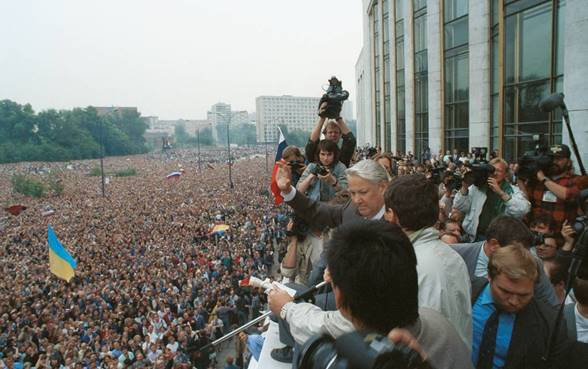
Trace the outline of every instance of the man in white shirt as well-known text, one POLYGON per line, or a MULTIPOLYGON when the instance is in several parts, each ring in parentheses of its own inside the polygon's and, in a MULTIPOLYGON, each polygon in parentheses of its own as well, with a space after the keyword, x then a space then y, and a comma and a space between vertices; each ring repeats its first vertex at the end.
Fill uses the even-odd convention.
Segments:
POLYGON ((570 338, 575 339, 580 342, 588 343, 588 266, 583 266, 573 283, 573 287, 576 303, 566 305, 564 309, 564 315, 566 320, 568 335, 570 338))

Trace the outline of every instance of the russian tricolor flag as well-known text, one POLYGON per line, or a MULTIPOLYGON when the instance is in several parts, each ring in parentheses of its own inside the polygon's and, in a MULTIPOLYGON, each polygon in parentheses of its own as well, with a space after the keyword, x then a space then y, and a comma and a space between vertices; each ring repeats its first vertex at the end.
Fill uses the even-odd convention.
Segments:
POLYGON ((287 145, 285 138, 280 128, 278 126, 279 134, 279 141, 276 154, 274 167, 272 172, 271 183, 271 190, 274 195, 275 203, 276 205, 280 205, 283 201, 283 197, 281 196, 280 191, 277 185, 276 177, 279 166, 277 164, 282 158, 282 154, 287 145))

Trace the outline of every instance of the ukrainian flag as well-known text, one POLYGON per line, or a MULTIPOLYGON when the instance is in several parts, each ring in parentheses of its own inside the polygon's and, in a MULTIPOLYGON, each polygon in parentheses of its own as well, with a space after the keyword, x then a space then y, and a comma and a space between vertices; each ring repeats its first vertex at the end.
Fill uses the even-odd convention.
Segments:
POLYGON ((67 281, 68 282, 74 277, 77 264, 73 258, 62 245, 57 238, 51 226, 49 224, 48 227, 49 260, 50 271, 58 277, 67 281))

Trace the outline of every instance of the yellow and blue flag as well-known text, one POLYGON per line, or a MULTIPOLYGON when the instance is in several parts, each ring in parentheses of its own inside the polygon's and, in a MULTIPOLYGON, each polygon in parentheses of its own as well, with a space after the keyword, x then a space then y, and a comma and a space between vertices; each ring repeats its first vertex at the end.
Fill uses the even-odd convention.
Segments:
POLYGON ((69 282, 74 277, 77 264, 73 258, 62 245, 57 238, 51 226, 49 224, 48 227, 49 260, 50 270, 56 276, 69 282))

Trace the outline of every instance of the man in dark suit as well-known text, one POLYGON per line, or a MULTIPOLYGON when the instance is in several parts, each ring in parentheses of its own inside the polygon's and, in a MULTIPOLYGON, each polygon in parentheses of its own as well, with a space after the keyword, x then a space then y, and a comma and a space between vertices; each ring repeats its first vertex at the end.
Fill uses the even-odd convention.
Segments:
POLYGON ((538 274, 535 257, 526 249, 518 245, 511 245, 499 249, 492 253, 488 266, 488 281, 477 277, 472 286, 473 336, 472 360, 477 369, 504 368, 512 369, 569 368, 588 368, 588 348, 567 338, 565 324, 559 326, 549 353, 549 343, 555 328, 557 311, 534 297, 534 287, 538 274))
MULTIPOLYGON (((487 275, 489 257, 496 251, 504 246, 512 244, 517 244, 528 249, 531 245, 532 241, 532 235, 526 225, 518 219, 506 215, 502 215, 495 218, 488 227, 486 232, 488 240, 472 243, 449 245, 461 255, 465 262, 471 279, 478 277, 486 277, 487 275)), ((536 298, 552 306, 558 306, 560 303, 550 282, 544 271, 540 260, 536 257, 536 261, 539 272, 538 280, 535 286, 535 294, 536 298)))
POLYGON ((312 200, 296 190, 291 184, 290 168, 284 162, 277 174, 277 183, 285 202, 293 209, 295 213, 317 228, 329 227, 334 228, 341 224, 360 218, 371 220, 381 219, 385 213, 384 194, 389 182, 386 170, 376 162, 372 160, 364 160, 357 163, 345 171, 348 181, 348 189, 352 199, 343 205, 331 205, 312 200))

